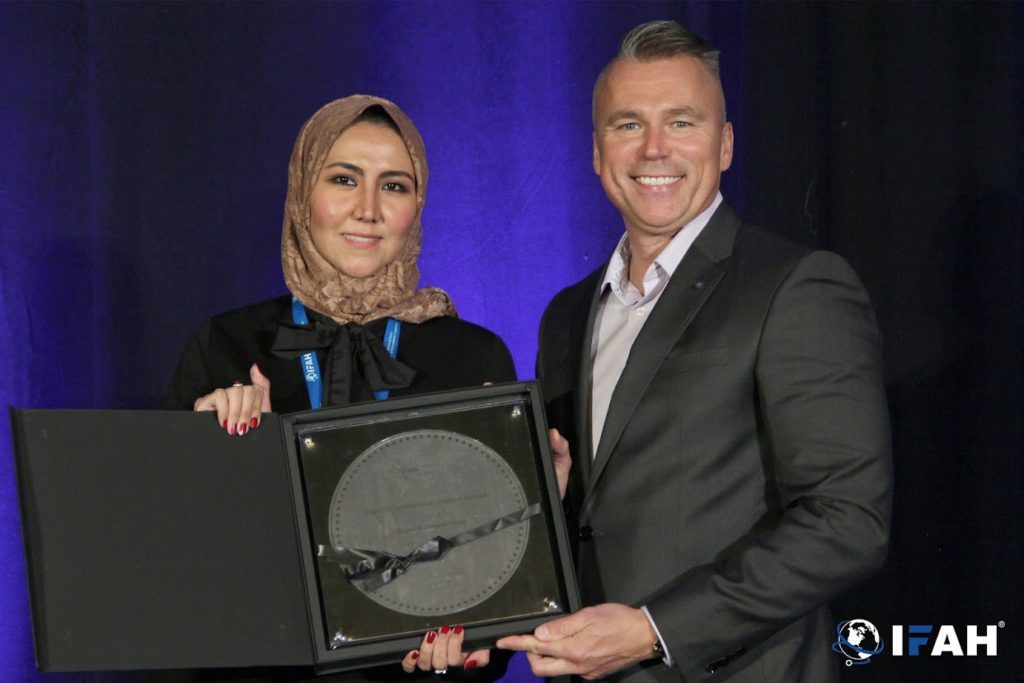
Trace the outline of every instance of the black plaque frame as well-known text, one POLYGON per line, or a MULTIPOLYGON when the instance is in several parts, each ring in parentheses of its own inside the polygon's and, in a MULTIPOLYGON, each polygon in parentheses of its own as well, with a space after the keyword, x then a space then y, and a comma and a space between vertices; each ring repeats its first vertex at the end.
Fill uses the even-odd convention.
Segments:
POLYGON ((502 635, 526 633, 553 617, 577 610, 580 606, 568 539, 561 509, 542 402, 536 383, 514 383, 416 396, 281 416, 282 432, 291 476, 297 533, 302 558, 315 663, 320 671, 342 670, 401 659, 407 651, 417 648, 424 632, 444 625, 463 624, 470 640, 465 647, 490 646, 502 635), (340 570, 316 555, 316 547, 325 543, 324 501, 335 484, 334 478, 371 444, 392 436, 422 429, 441 429, 478 441, 504 458, 521 482, 528 504, 539 504, 541 513, 521 523, 531 525, 522 561, 505 584, 479 605, 446 614, 417 615, 401 614, 367 598, 345 581, 338 580, 340 570), (333 456, 312 458, 304 444, 307 437, 332 444, 333 456), (350 635, 349 626, 372 622, 373 627, 350 635))

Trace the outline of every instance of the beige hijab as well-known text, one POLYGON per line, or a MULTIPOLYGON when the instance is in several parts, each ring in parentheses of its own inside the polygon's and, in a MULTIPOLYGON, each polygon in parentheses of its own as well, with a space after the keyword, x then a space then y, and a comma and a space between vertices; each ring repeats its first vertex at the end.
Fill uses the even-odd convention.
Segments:
POLYGON ((433 287, 416 290, 419 277, 417 262, 422 242, 421 215, 425 199, 428 171, 423 140, 411 120, 391 101, 367 95, 354 95, 327 103, 305 123, 298 136, 289 162, 287 195, 285 203, 282 242, 282 265, 285 281, 289 289, 304 305, 341 323, 354 322, 363 324, 379 318, 390 317, 414 323, 446 315, 458 317, 448 293, 433 287), (393 261, 371 276, 364 278, 350 277, 336 270, 316 249, 310 234, 310 198, 327 155, 336 140, 365 110, 375 105, 381 107, 395 122, 407 147, 414 168, 418 209, 414 224, 402 249, 393 261))

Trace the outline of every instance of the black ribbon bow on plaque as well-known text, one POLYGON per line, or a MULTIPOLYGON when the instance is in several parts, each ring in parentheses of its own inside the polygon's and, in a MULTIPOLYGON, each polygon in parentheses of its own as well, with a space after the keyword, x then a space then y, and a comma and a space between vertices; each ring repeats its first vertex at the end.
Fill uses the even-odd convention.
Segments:
POLYGON ((326 349, 325 392, 322 401, 323 406, 345 404, 352 400, 351 393, 353 368, 358 368, 361 376, 373 392, 405 388, 411 384, 416 374, 415 370, 391 356, 379 338, 364 326, 357 323, 338 324, 331 321, 318 320, 309 326, 290 323, 281 323, 277 329, 271 352, 278 357, 288 359, 297 358, 310 351, 326 349))
POLYGON ((528 519, 540 513, 541 509, 540 503, 535 503, 519 511, 493 520, 450 538, 437 536, 424 543, 407 555, 401 556, 381 551, 319 545, 317 549, 318 556, 338 564, 350 582, 358 583, 362 590, 371 592, 401 576, 414 564, 439 560, 453 548, 466 544, 528 519))

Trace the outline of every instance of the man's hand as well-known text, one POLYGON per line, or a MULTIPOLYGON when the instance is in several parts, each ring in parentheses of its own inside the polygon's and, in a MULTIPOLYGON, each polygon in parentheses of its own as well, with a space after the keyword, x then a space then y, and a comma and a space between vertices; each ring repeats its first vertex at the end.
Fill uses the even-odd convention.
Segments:
POLYGON ((649 621, 642 610, 615 603, 607 603, 585 608, 574 614, 543 624, 536 629, 533 635, 511 636, 500 639, 496 644, 499 648, 526 652, 534 674, 541 677, 576 674, 588 680, 597 680, 652 657, 652 648, 657 637, 649 621))
POLYGON ((569 475, 572 462, 569 444, 567 440, 561 435, 557 429, 551 428, 549 431, 549 443, 553 456, 559 491, 560 499, 564 500, 567 488, 569 475))

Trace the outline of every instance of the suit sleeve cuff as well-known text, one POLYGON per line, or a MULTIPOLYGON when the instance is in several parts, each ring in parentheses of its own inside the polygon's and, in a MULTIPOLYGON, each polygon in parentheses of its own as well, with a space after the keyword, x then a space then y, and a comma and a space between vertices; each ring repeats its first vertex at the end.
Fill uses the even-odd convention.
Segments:
POLYGON ((641 609, 648 620, 654 631, 664 653, 662 661, 666 666, 673 666, 674 663, 670 652, 665 641, 662 636, 655 622, 646 606, 641 606, 641 609))

